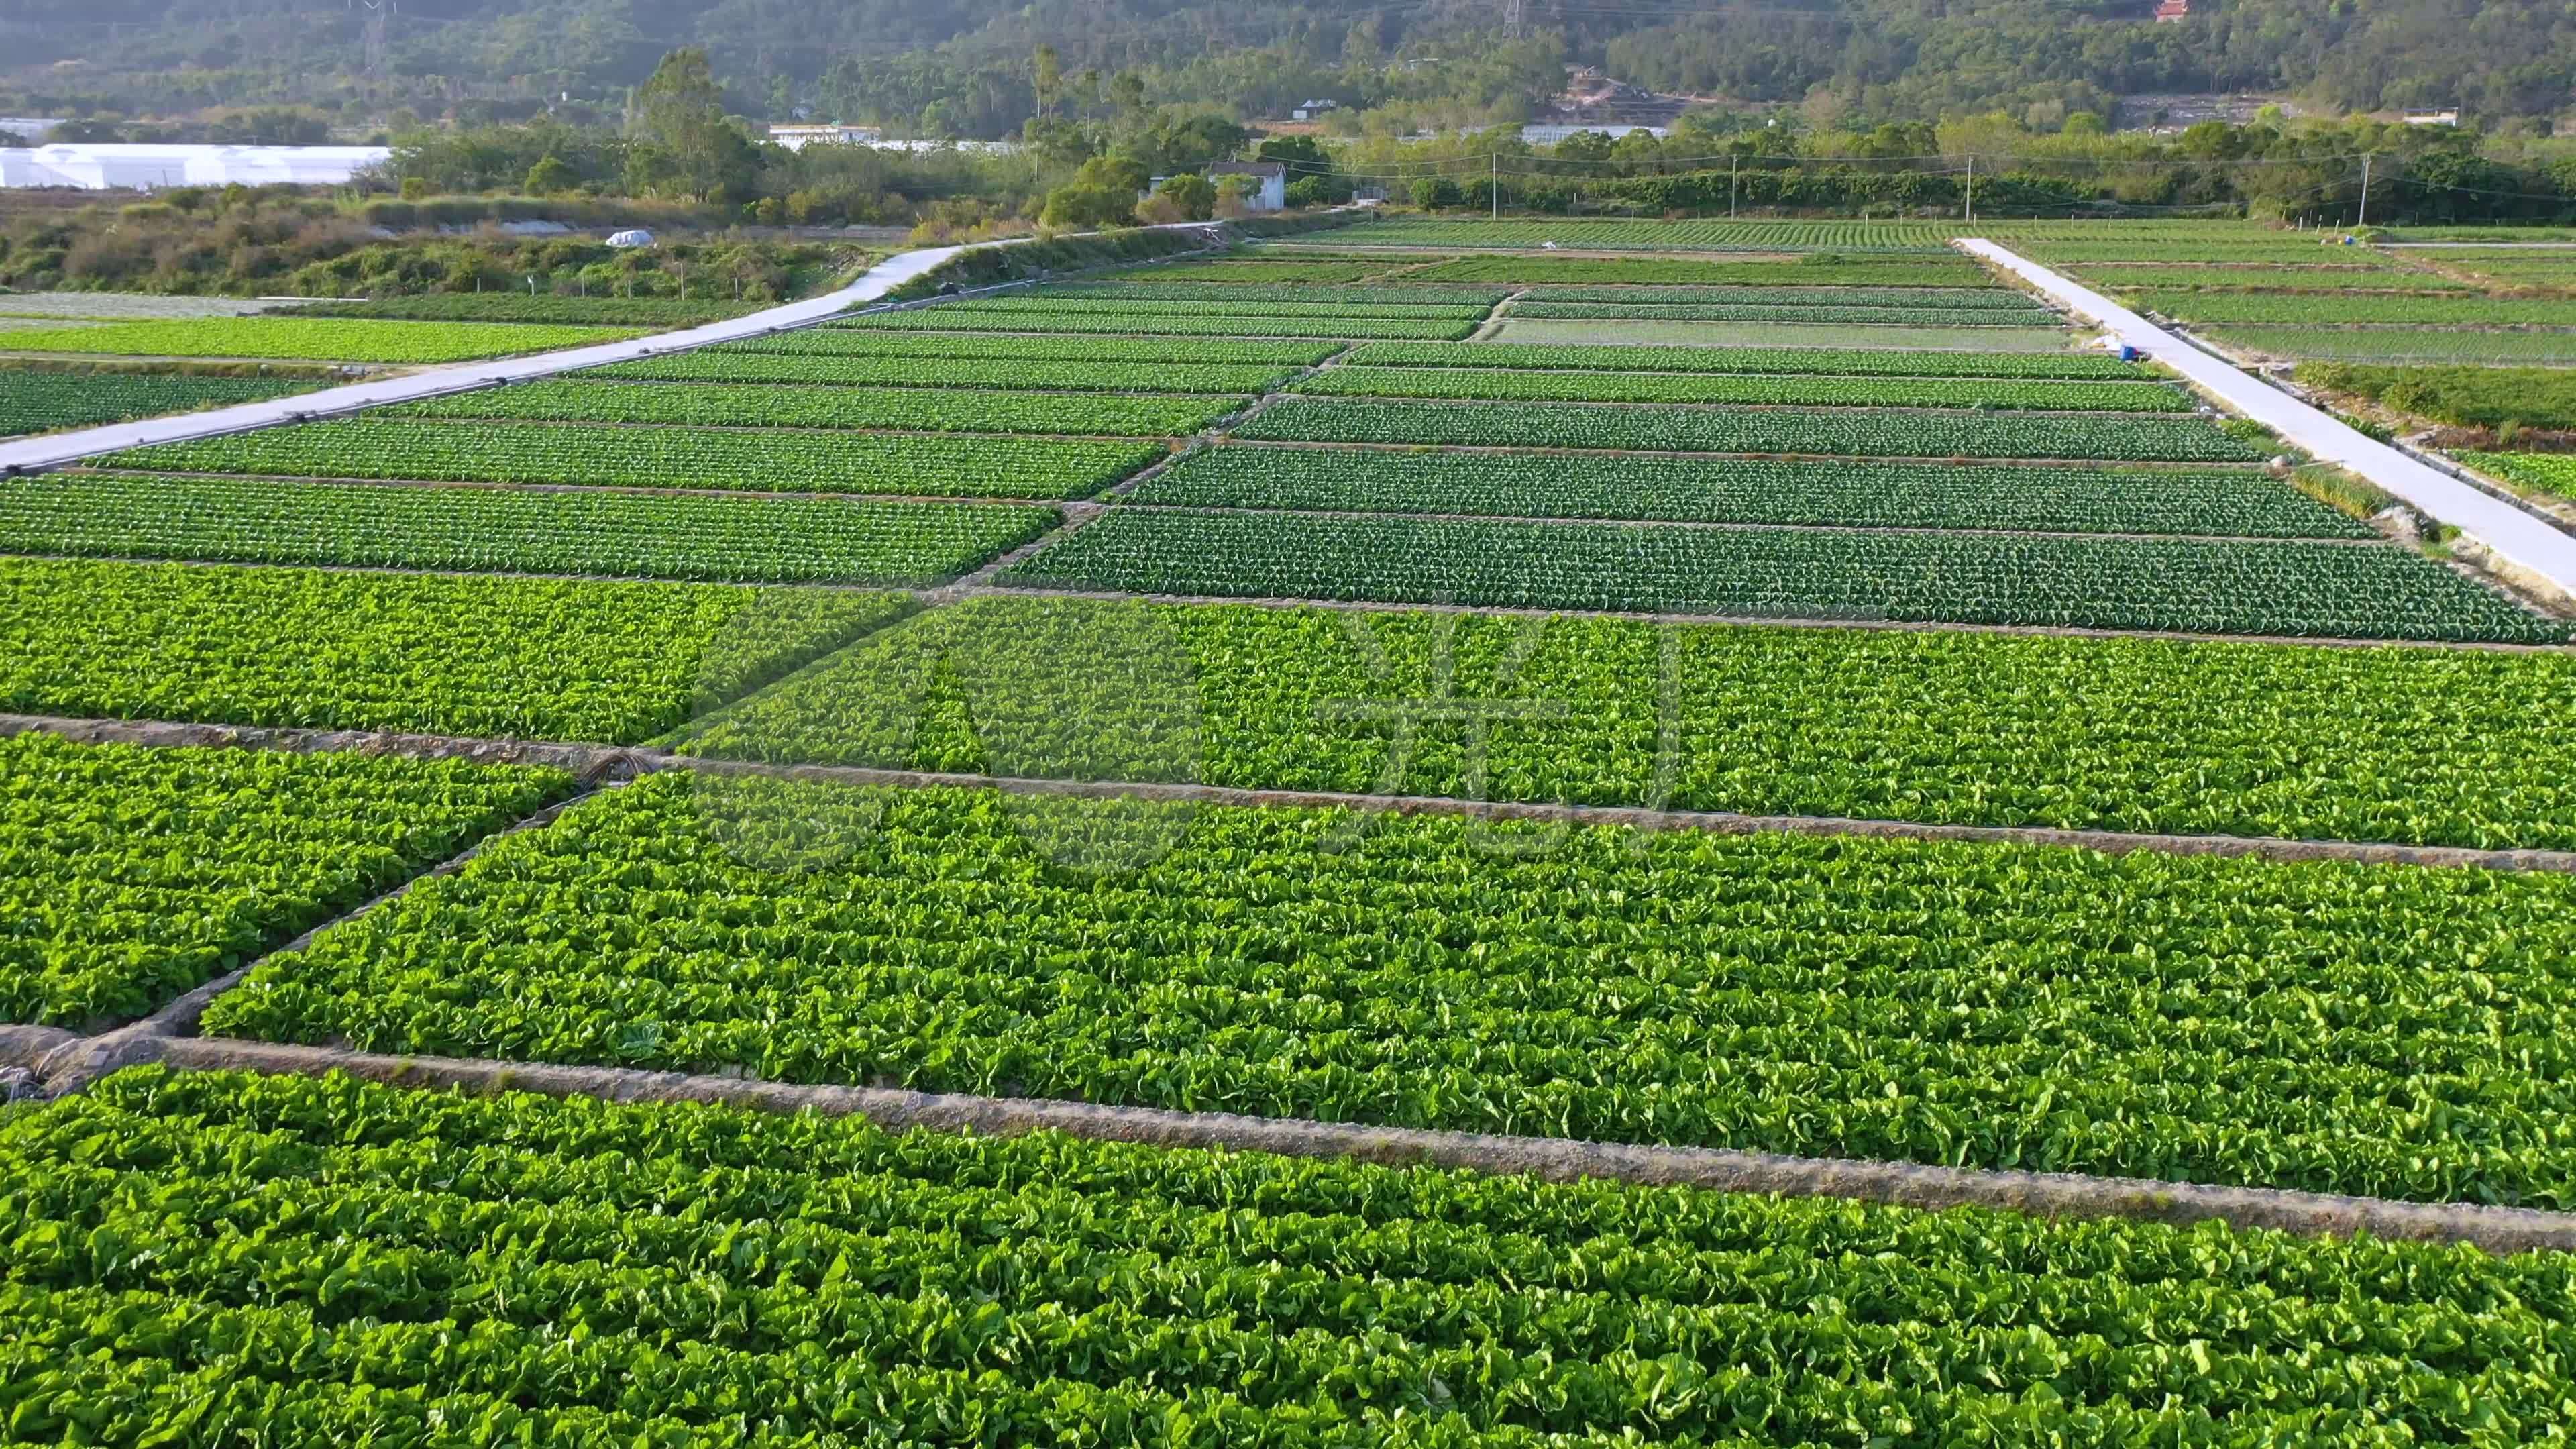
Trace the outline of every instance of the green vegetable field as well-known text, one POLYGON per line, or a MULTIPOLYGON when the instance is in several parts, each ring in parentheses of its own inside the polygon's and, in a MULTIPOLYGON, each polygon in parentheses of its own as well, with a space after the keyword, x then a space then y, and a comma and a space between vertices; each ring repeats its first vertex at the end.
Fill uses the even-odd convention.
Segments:
POLYGON ((384 410, 384 415, 409 418, 486 418, 546 421, 604 421, 706 426, 891 429, 945 432, 1178 436, 1198 431, 1248 401, 1243 397, 1110 398, 1002 391, 896 389, 869 391, 843 387, 729 386, 715 384, 542 381, 472 391, 384 410))
POLYGON ((941 582, 1034 538, 1057 521, 1052 509, 801 497, 758 500, 699 494, 422 488, 269 481, 209 475, 50 474, 0 482, 0 551, 35 554, 582 574, 740 582, 855 582, 917 584, 941 582))
POLYGON ((583 326, 258 316, 115 323, 100 326, 34 330, 0 330, 0 350, 138 356, 269 358, 419 364, 492 358, 558 349, 637 336, 637 328, 583 326))
POLYGON ((1067 801, 1033 826, 990 794, 759 781, 786 800, 663 774, 576 806, 553 825, 499 842, 462 871, 266 964, 206 1017, 215 1035, 706 1071, 742 1067, 767 1080, 836 1082, 1530 1134, 2552 1205, 2576 1201, 2576 1151, 2546 1127, 2576 1106, 2576 1050, 2545 1025, 2575 1005, 2576 883, 2565 876, 2417 871, 1847 840, 1483 827, 1548 849, 1479 850, 1467 822, 1206 807, 1173 851, 1106 880, 1054 864, 1030 831, 1086 814, 1111 829, 1121 803, 1067 801), (771 811, 817 827, 832 855, 784 870, 745 843, 771 811), (2497 979, 2494 1000, 2462 1003, 2454 982, 2479 959, 2497 979), (2245 920, 2305 923, 2287 938, 2248 935, 2245 920), (2473 945, 2502 935, 2521 943, 2510 961, 2473 945))
MULTIPOLYGON (((0 512, 0 1440, 35 1444, 640 1449, 1611 1449, 1615 1446, 2516 1449, 2576 1439, 2576 633, 2543 513, 2576 487, 2561 431, 2576 257, 2415 225, 2468 153, 2389 125, 2364 232, 2337 246, 2335 155, 2282 174, 2283 221, 2024 216, 2075 178, 1977 163, 1976 220, 1515 215, 1390 202, 916 259, 791 312, 728 300, 723 264, 628 252, 672 298, 453 291, 314 304, 32 291, 1 339, 0 431, 0 512), (2299 364, 2299 381, 2486 474, 2483 512, 2261 407, 2163 341, 2057 310, 1977 236, 2299 364), (385 371, 650 333, 629 346, 433 377, 385 371), (313 387, 270 424, 214 434, 190 409, 313 387)), ((1144 117, 1075 55, 1065 135, 1144 117)), ((1052 211, 1074 167, 1021 155, 1015 182, 1052 211)), ((1665 191, 1640 171, 1576 209, 1665 191)))
POLYGON ((1497 343, 1457 344, 1368 343, 1350 352, 1351 364, 1396 367, 1552 369, 1856 376, 2038 378, 2106 381, 2139 380, 2146 376, 2141 368, 2100 353, 1955 352, 1890 349, 1777 347, 1564 346, 1497 343))
POLYGON ((1982 408, 2122 412, 2188 412, 2197 404, 2177 388, 2153 382, 2008 381, 1966 378, 1790 376, 1502 369, 1486 367, 1434 368, 1339 366, 1320 371, 1294 385, 1293 391, 1310 395, 1476 400, 1797 405, 1872 407, 1982 408))
POLYGON ((910 607, 902 595, 717 586, 0 559, 0 712, 627 742, 653 736, 890 620, 910 607))
MULTIPOLYGON (((1274 341, 1048 334, 995 336, 944 330, 885 330, 859 326, 856 319, 850 324, 814 328, 749 339, 670 356, 700 359, 732 358, 744 353, 928 359, 1010 363, 1044 361, 1249 366, 1296 368, 1318 364, 1343 349, 1341 344, 1324 341, 1274 341)), ((892 329, 903 319, 928 319, 937 312, 892 313, 878 325, 892 329)))
POLYGON ((1672 322, 1791 322, 1884 324, 1954 328, 2047 326, 2054 316, 2040 308, 1831 305, 1826 304, 1700 305, 1515 300, 1508 309, 1509 317, 1536 319, 1618 319, 1672 322))
POLYGON ((657 381, 792 383, 931 388, 984 387, 1132 393, 1259 393, 1294 375, 1296 366, 1257 364, 1126 362, 1042 359, 1025 361, 979 358, 751 353, 708 348, 588 369, 584 377, 657 381))
POLYGON ((1493 516, 2279 537, 2369 538, 2368 527, 2270 479, 2235 471, 2051 467, 2023 464, 1921 464, 1831 460, 1568 456, 1491 452, 1420 454, 1398 450, 1224 446, 1195 453, 1136 487, 1136 503, 1297 510, 1480 514, 1493 516))
POLYGON ((289 395, 309 390, 317 384, 308 379, 216 377, 144 373, 102 373, 0 368, 0 436, 86 426, 289 395))
POLYGON ((1577 404, 1526 406, 1492 403, 1429 403, 1293 399, 1266 410, 1233 431, 1237 437, 1271 440, 1735 453, 2199 462, 2253 461, 2263 455, 2203 421, 2131 417, 1990 417, 1930 411, 1656 409, 1577 404))
POLYGON ((833 1443, 1039 1442, 1077 1422, 1112 1443, 1265 1443, 1308 1449, 1723 1441, 1866 1443, 1853 1426, 1903 1427, 1913 1443, 2089 1436, 2108 1442, 2543 1440, 2561 1419, 2555 1358, 2571 1308, 2564 1260, 2410 1244, 1889 1208, 1073 1141, 882 1132, 859 1120, 508 1095, 481 1099, 351 1082, 139 1069, 0 1123, 0 1168, 30 1203, 7 1260, 13 1426, 25 1438, 166 1423, 380 1444, 460 1438, 460 1424, 495 1442, 833 1443))
POLYGON ((832 324, 831 330, 857 332, 885 329, 910 332, 937 331, 1079 335, 1161 335, 1214 338, 1305 338, 1425 340, 1463 340, 1478 328, 1476 319, 1336 312, 1325 315, 1276 315, 1258 303, 1246 302, 1240 314, 1214 314, 1210 304, 1176 303, 1174 311, 1108 310, 1065 303, 1046 308, 998 309, 958 305, 857 317, 832 324))
POLYGON ((2152 541, 1950 533, 1767 529, 1123 510, 1004 571, 1004 579, 1042 585, 1120 589, 1144 594, 1339 599, 1841 620, 1904 620, 2336 637, 2566 643, 2570 626, 2518 606, 2421 558, 2389 549, 2278 541, 2152 541))
POLYGON ((339 754, 287 755, 243 751, 87 746, 31 735, 0 739, 0 816, 8 821, 10 848, 0 855, 0 912, 12 925, 0 952, 0 1021, 73 1025, 135 1017, 393 885, 564 792, 570 778, 553 771, 339 754))
POLYGON ((1146 738, 1194 716, 1192 770, 1211 784, 1846 817, 2501 847, 2576 847, 2576 660, 2561 654, 2022 636, 1939 631, 1672 625, 1583 617, 1526 620, 1442 614, 1114 604, 1040 596, 984 598, 921 613, 701 726, 689 750, 725 758, 1121 779, 1096 764, 1121 731, 1146 738), (1396 706, 1537 700, 1538 715, 1427 717, 1407 732, 1396 706), (1101 688, 1079 660, 1170 661, 1143 688, 1101 688), (1659 734, 1667 689, 1672 733, 1659 734), (1129 720, 1140 694, 1153 711, 1129 720))
POLYGON ((882 433, 850 437, 787 430, 727 431, 528 423, 484 427, 462 422, 353 420, 321 422, 124 451, 97 461, 117 468, 335 478, 409 479, 862 494, 873 493, 1040 499, 1086 496, 1152 462, 1162 451, 1158 444, 985 436, 945 437, 882 433))

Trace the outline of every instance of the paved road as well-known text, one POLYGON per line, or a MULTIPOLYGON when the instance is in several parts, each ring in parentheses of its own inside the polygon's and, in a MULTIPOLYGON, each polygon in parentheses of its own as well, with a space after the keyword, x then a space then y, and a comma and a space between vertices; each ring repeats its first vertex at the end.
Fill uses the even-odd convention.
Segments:
POLYGON ((2521 510, 2377 441, 2167 332, 2105 296, 1986 240, 1962 239, 1956 245, 2023 278, 2077 314, 2087 318, 2320 459, 2345 466, 2434 519, 2457 526, 2507 560, 2576 594, 2576 538, 2521 510))
POLYGON ((290 421, 300 414, 316 414, 423 398, 480 386, 496 380, 523 380, 678 349, 743 338, 823 320, 854 304, 871 301, 955 255, 961 247, 940 247, 903 252, 873 267, 850 286, 829 294, 698 327, 613 343, 515 358, 444 366, 285 398, 169 417, 101 427, 0 444, 0 469, 30 470, 62 465, 90 455, 152 443, 179 441, 290 421))

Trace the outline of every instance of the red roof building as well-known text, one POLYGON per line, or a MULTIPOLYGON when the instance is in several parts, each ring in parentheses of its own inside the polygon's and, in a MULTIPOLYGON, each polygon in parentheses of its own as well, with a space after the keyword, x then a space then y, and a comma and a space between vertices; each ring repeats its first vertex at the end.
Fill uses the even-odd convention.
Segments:
POLYGON ((2175 22, 2186 19, 2189 13, 2189 0, 2159 0, 2154 13, 2154 18, 2157 23, 2175 22))

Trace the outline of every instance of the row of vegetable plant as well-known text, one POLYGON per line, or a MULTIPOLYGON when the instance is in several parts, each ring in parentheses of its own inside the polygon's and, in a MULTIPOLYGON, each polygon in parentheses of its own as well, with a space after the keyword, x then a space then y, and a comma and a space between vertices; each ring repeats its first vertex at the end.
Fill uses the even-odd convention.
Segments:
POLYGON ((2570 626, 2522 607, 2414 552, 2389 547, 2272 540, 2198 540, 1438 519, 1120 509, 1003 571, 1003 579, 1044 587, 1094 588, 1163 595, 1356 600, 1839 620, 2081 627, 2342 638, 2567 643, 2570 626))
POLYGON ((23 1226, 9 1248, 7 1372, 21 1435, 132 1440, 239 1432, 320 1442, 519 1442, 1038 1444, 1077 1423, 1096 1444, 1263 1444, 1285 1449, 1462 1449, 1743 1439, 1916 1448, 1943 1443, 2540 1442, 2557 1426, 2555 1354, 2571 1309, 2564 1254, 2495 1257, 2459 1247, 1899 1208, 1022 1136, 884 1132, 859 1118, 406 1090, 347 1080, 172 1073, 146 1067, 0 1124, 0 1169, 24 1186, 23 1226))
POLYGON ((2138 305, 2188 321, 2215 324, 2296 325, 2303 326, 2362 325, 2442 327, 2576 327, 2576 299, 2427 296, 2347 293, 2329 297, 2210 292, 2148 292, 2136 295, 2138 305))
POLYGON ((1108 310, 1100 306, 1050 312, 973 310, 960 303, 927 309, 856 317, 817 331, 936 331, 1092 334, 1147 336, 1457 341, 1472 335, 1480 324, 1471 320, 1341 316, 1305 317, 1255 314, 1208 315, 1203 305, 1189 315, 1108 310))
POLYGON ((1121 741, 1180 734, 1190 777, 1232 787, 1401 793, 1964 824, 2358 840, 2490 848, 2576 848, 2576 655, 2542 652, 2319 648, 2256 642, 1762 626, 1235 606, 1162 606, 1020 594, 926 610, 695 729, 688 751, 752 760, 1029 775, 1138 778, 1138 760, 1121 741), (1475 709, 1488 700, 1512 703, 1479 725, 1475 709), (1423 707, 1412 729, 1400 728, 1405 700, 1423 707))
POLYGON ((1994 285, 1898 288, 1849 285, 1791 285, 1723 286, 1663 285, 1539 285, 1522 292, 1521 301, 1657 304, 1862 306, 1947 309, 2044 310, 2034 299, 2017 291, 1994 285))
POLYGON ((2189 412, 2197 403, 2179 388, 2151 381, 2109 382, 1699 373, 1601 372, 1558 369, 1340 367, 1326 368, 1297 383, 1291 390, 1314 395, 1476 400, 1851 406, 1875 408, 1913 407, 2136 412, 2189 412))
POLYGON ((0 854, 0 914, 12 923, 0 951, 0 1021, 87 1027, 138 1017, 450 855, 569 789, 571 778, 557 771, 338 753, 309 754, 73 744, 45 734, 0 738, 0 818, 9 822, 9 848, 0 854))
POLYGON ((1100 364, 1214 365, 1296 368, 1318 364, 1342 349, 1339 343, 1324 341, 1269 341, 1033 334, 999 336, 949 331, 899 331, 903 319, 919 319, 931 313, 908 312, 744 340, 691 351, 685 356, 711 358, 751 354, 854 355, 873 362, 896 358, 971 359, 1011 363, 1058 361, 1100 364))
POLYGON ((1994 416, 1929 411, 1825 409, 1659 409, 1610 405, 1401 402, 1296 398, 1260 412, 1235 431, 1239 437, 1273 440, 1817 455, 2211 462, 2257 460, 2263 454, 2203 421, 2183 418, 1994 416))
POLYGON ((933 315, 956 313, 1054 316, 1219 317, 1233 315, 1282 318, 1432 320, 1481 320, 1491 309, 1491 302, 1377 303, 1326 301, 1273 301, 1250 297, 1216 305, 1204 300, 1165 300, 1130 297, 1124 288, 1111 297, 1057 296, 1052 293, 973 298, 941 305, 933 315))
POLYGON ((1471 345, 1371 342, 1352 351, 1346 361, 1358 365, 1728 373, 2011 378, 2112 381, 2148 378, 2146 369, 2102 353, 1945 351, 1893 348, 1563 345, 1480 342, 1471 345))
POLYGON ((844 386, 547 380, 470 391, 380 410, 375 416, 400 418, 503 419, 822 429, 894 429, 946 432, 1172 437, 1194 433, 1250 401, 1246 396, 1108 396, 939 388, 868 389, 844 386))
POLYGON ((1507 308, 1508 317, 1530 319, 1819 323, 1846 323, 1956 328, 2053 326, 2058 317, 2042 309, 1805 305, 1712 305, 1514 301, 1507 308))
POLYGON ((631 743, 659 734, 903 614, 906 595, 732 586, 0 558, 0 712, 631 743))
POLYGON ((1123 310, 1165 310, 1129 307, 1144 301, 1311 304, 1358 312, 1384 306, 1488 309, 1510 293, 1504 286, 1370 285, 1301 285, 1286 280, 1268 285, 1257 282, 1209 283, 1165 280, 1158 276, 1142 274, 1109 282, 1050 285, 1026 295, 1041 302, 1052 300, 1082 301, 1123 310))
POLYGON ((1088 496, 1164 456, 1163 444, 999 436, 841 435, 783 430, 729 430, 530 423, 480 427, 441 421, 352 420, 305 424, 127 450, 96 461, 132 469, 363 479, 371 478, 860 494, 872 493, 1038 499, 1088 496))
POLYGON ((2275 482, 2241 472, 1753 459, 1609 458, 1482 452, 1419 453, 1373 449, 1275 448, 1235 445, 1203 450, 1147 480, 1130 497, 1144 504, 1571 518, 2280 537, 2374 538, 2368 526, 2275 482))
POLYGON ((2566 498, 2576 499, 2576 456, 2563 454, 2509 453, 2468 451, 2461 454, 2464 461, 2517 483, 2566 498))
POLYGON ((359 299, 331 299, 297 303, 281 312, 296 317, 338 317, 451 321, 579 324, 658 328, 695 326, 758 312, 771 303, 731 302, 705 298, 592 296, 495 292, 435 292, 359 299))
POLYGON ((821 354, 760 353, 698 349, 586 369, 579 377, 668 381, 790 383, 931 388, 966 387, 1148 393, 1258 394, 1295 375, 1295 365, 1127 362, 821 354))
POLYGON ((750 582, 925 584, 946 581, 1036 537, 1058 520, 1055 510, 1035 507, 808 498, 749 499, 710 495, 281 482, 214 475, 131 475, 70 472, 0 481, 0 552, 252 563, 344 565, 750 582))
POLYGON ((410 364, 486 359, 619 340, 640 334, 637 329, 612 327, 255 316, 116 323, 85 327, 0 330, 0 351, 146 356, 305 359, 410 364))
POLYGON ((2556 1026, 2576 1005, 2576 878, 1947 843, 1480 824, 1456 819, 1208 806, 1177 820, 1126 802, 682 773, 654 775, 494 844, 464 869, 263 963, 205 1017, 210 1035, 968 1093, 1547 1136, 2562 1207, 2576 1202, 2576 1150, 2553 1125, 2576 1109, 2576 1048, 2556 1026), (1106 840, 1147 848, 1117 865, 1068 852, 1106 840), (779 826, 817 854, 772 856, 779 826))
POLYGON ((1500 282, 1565 285, 1657 285, 1661 284, 1746 285, 1770 284, 1969 287, 1990 280, 1981 267, 1966 258, 1917 255, 1884 258, 1809 253, 1788 261, 1757 260, 1719 261, 1668 257, 1628 257, 1620 258, 1513 255, 1465 256, 1437 262, 1404 273, 1401 280, 1427 282, 1500 282))
POLYGON ((96 425, 210 407, 268 399, 311 390, 318 384, 312 379, 200 376, 146 373, 100 373, 0 367, 0 436, 96 425))

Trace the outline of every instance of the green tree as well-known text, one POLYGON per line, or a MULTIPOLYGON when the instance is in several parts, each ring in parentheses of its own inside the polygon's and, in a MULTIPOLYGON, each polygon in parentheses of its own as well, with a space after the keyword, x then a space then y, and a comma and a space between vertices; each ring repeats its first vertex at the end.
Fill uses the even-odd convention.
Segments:
POLYGON ((1039 44, 1033 53, 1033 85, 1038 116, 1044 117, 1049 98, 1059 87, 1061 80, 1061 68, 1058 54, 1052 45, 1039 44))
POLYGON ((1155 189, 1155 195, 1169 200, 1186 220, 1206 220, 1212 216, 1217 198, 1215 185, 1206 175, 1196 172, 1184 172, 1166 177, 1155 189))
POLYGON ((753 145, 725 118, 721 90, 713 76, 706 52, 697 46, 670 51, 635 94, 630 110, 630 133, 667 157, 667 168, 647 167, 644 173, 656 181, 655 190, 677 190, 696 199, 719 198, 730 192, 747 193, 759 163, 753 145))
POLYGON ((574 168, 553 153, 548 153, 529 169, 524 182, 524 189, 529 195, 545 196, 558 194, 575 189, 580 179, 574 168))

